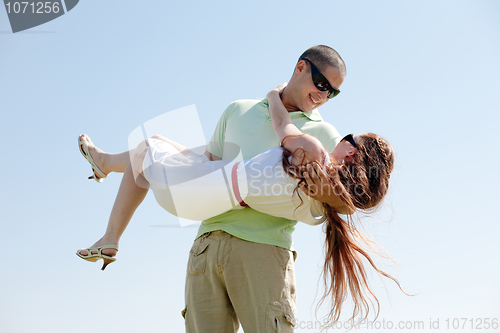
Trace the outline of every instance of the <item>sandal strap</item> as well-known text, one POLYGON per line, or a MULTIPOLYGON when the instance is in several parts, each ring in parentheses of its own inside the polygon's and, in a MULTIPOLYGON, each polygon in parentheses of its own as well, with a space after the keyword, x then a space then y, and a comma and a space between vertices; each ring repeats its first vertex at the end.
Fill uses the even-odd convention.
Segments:
POLYGON ((117 250, 117 251, 119 250, 118 245, 114 244, 106 244, 108 245, 104 245, 97 248, 104 249, 108 249, 108 248, 117 250))
POLYGON ((107 175, 106 175, 98 168, 93 159, 89 151, 89 144, 91 144, 95 146, 89 138, 88 142, 87 140, 79 139, 79 147, 80 151, 85 158, 91 165, 95 176, 99 178, 107 178, 107 175))
POLYGON ((118 246, 114 244, 108 244, 101 246, 97 247, 83 248, 77 251, 77 253, 81 256, 85 258, 99 257, 114 258, 104 254, 102 254, 102 250, 107 249, 114 249, 118 251, 118 246), (86 251, 88 255, 85 255, 81 254, 81 251, 86 251), (96 253, 91 253, 93 252, 98 252, 96 253))

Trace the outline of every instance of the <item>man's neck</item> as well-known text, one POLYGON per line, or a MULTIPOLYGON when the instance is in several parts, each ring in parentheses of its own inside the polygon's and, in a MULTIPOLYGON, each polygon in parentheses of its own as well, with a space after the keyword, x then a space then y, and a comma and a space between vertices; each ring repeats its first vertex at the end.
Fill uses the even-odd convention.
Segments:
POLYGON ((287 111, 290 112, 299 111, 299 109, 295 104, 291 97, 291 93, 288 89, 286 87, 281 95, 281 99, 287 111))

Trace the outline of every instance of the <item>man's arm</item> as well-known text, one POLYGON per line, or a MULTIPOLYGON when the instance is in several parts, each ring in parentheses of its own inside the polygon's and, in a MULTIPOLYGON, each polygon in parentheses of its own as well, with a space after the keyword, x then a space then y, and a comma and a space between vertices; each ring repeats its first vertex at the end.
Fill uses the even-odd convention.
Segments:
POLYGON ((218 156, 214 155, 207 150, 206 150, 204 154, 205 155, 207 156, 210 161, 212 161, 221 160, 222 158, 218 156))

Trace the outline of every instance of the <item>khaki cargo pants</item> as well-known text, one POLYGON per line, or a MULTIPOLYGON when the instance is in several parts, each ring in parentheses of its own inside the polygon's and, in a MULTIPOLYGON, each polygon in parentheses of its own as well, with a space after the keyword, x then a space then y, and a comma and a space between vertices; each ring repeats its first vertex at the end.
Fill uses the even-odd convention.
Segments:
POLYGON ((245 333, 278 332, 294 332, 293 328, 296 323, 296 289, 294 267, 295 252, 275 246, 250 242, 242 240, 222 231, 215 231, 203 235, 195 241, 190 252, 187 271, 185 296, 186 308, 182 311, 185 321, 187 333, 233 333, 237 331, 240 323, 245 333))

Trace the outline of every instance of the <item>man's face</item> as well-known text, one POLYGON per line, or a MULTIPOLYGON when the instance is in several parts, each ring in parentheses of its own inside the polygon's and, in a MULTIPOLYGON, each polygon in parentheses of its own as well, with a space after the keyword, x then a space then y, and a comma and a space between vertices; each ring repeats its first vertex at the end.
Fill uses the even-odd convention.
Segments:
MULTIPOLYGON (((309 112, 326 103, 329 100, 327 96, 329 91, 320 91, 315 85, 312 80, 311 70, 306 61, 302 60, 297 64, 295 71, 295 78, 294 99, 297 107, 304 112, 309 112)), ((327 66, 326 68, 320 69, 321 73, 329 82, 332 86, 338 89, 344 80, 344 76, 335 68, 331 66, 327 66)))

